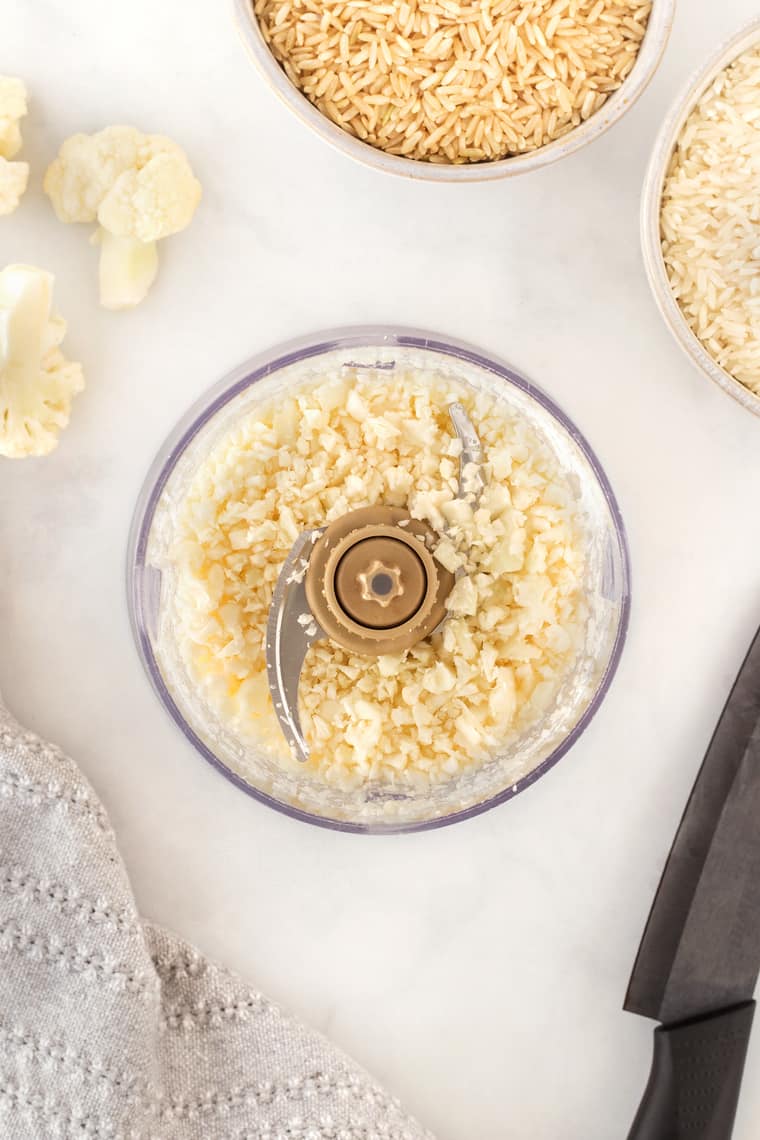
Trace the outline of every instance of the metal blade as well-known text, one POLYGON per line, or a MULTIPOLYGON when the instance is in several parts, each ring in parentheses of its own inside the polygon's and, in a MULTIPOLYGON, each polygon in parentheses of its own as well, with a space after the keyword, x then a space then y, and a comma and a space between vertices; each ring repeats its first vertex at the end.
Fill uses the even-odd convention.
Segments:
POLYGON ((483 471, 483 449, 477 432, 462 404, 455 402, 449 405, 449 414, 456 433, 462 444, 458 489, 458 497, 471 500, 475 506, 485 485, 485 477, 483 471))
POLYGON ((296 757, 301 763, 309 759, 309 750, 303 735, 298 708, 298 689, 300 676, 307 651, 312 642, 325 636, 312 614, 305 594, 304 577, 314 543, 323 532, 322 528, 303 532, 295 542, 281 570, 271 603, 267 628, 266 651, 269 686, 275 712, 284 734, 296 757))
POLYGON ((629 985, 624 1008, 668 1024, 744 1001, 752 996, 760 967, 760 636, 758 632, 744 662, 715 731, 677 833, 648 920, 629 985))

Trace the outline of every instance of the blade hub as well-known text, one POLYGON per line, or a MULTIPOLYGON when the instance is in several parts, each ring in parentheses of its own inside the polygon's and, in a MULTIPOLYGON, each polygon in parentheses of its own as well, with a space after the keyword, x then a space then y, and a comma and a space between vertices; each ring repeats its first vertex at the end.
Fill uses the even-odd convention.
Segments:
POLYGON ((354 545, 341 561, 336 571, 336 593, 344 608, 359 623, 367 626, 388 628, 408 619, 416 612, 424 597, 427 583, 424 564, 412 549, 392 538, 370 538, 354 545))
POLYGON ((432 551, 439 538, 429 525, 400 508, 378 506, 347 513, 328 527, 315 546, 306 573, 306 596, 315 619, 329 637, 350 651, 372 656, 401 652, 428 636, 446 616, 445 601, 454 585, 454 576, 436 561, 432 551))

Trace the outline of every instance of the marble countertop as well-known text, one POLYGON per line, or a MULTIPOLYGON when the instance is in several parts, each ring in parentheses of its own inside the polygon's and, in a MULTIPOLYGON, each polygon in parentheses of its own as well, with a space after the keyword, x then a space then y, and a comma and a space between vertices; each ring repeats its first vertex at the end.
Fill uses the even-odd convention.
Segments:
MULTIPOLYGON (((681 354, 658 315, 644 276, 638 242, 638 197, 653 138, 670 100, 716 44, 757 11, 753 0, 680 0, 672 38, 657 76, 638 104, 604 138, 558 165, 511 181, 457 187, 416 184, 362 168, 311 135, 266 89, 238 41, 228 0, 138 0, 105 6, 101 0, 4 0, 0 70, 24 76, 34 99, 24 132, 33 172, 30 191, 15 218, 0 223, 0 260, 39 263, 55 272, 58 305, 70 323, 68 351, 85 363, 88 385, 57 453, 43 461, 0 462, 0 688, 18 716, 78 759, 108 807, 143 913, 197 943, 327 1033, 385 1081, 442 1140, 604 1140, 625 1135, 649 1070, 652 1025, 621 1010, 630 968, 670 841, 734 675, 760 619, 760 544, 757 539, 760 423, 703 378, 681 354), (242 795, 194 754, 154 698, 131 642, 124 591, 125 543, 133 505, 152 456, 179 416, 206 388, 248 356, 299 334, 357 323, 400 323, 447 332, 501 356, 543 386, 584 430, 609 474, 628 524, 634 575, 633 621, 620 670, 606 702, 579 744, 546 778, 510 803, 465 824, 419 836, 372 839, 335 834, 291 821, 242 795), (96 257, 82 228, 59 226, 41 192, 42 173, 64 136, 116 122, 165 132, 185 146, 206 192, 192 229, 164 247, 159 280, 147 303, 131 314, 107 314, 96 305, 96 257)), ((760 1132, 760 1034, 754 1034, 734 1140, 753 1140, 760 1132)))

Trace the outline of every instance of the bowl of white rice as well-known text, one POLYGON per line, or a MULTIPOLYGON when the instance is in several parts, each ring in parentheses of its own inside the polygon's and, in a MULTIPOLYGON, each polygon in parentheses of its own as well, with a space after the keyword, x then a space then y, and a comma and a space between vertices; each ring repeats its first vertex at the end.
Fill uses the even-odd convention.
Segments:
POLYGON ((234 0, 239 29, 253 60, 272 90, 317 134, 351 157, 390 173, 434 181, 468 182, 506 177, 542 167, 576 151, 599 136, 631 107, 653 76, 668 39, 676 0, 429 0, 424 4, 409 0, 234 0))
POLYGON ((641 207, 641 237, 646 270, 658 307, 679 345, 706 376, 754 414, 760 415, 760 21, 756 19, 719 47, 679 96, 660 130, 646 176, 641 207))

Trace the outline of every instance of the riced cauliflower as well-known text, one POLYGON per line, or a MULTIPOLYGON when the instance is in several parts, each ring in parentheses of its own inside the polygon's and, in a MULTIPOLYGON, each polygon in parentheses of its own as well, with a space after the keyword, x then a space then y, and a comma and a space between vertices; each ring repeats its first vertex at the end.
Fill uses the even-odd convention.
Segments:
POLYGON ((27 187, 30 168, 26 162, 11 161, 21 148, 22 142, 20 127, 20 122, 27 112, 27 92, 23 81, 15 77, 0 76, 0 216, 9 215, 16 209, 27 187))
POLYGON ((0 456, 15 458, 46 455, 57 446, 59 433, 69 422, 72 399, 84 386, 82 366, 65 360, 60 347, 66 332, 66 322, 52 311, 53 276, 45 271, 28 265, 8 265, 0 274, 0 456))
POLYGON ((425 788, 482 762, 545 714, 571 671, 584 637, 587 614, 583 585, 586 537, 575 490, 549 444, 526 422, 494 397, 433 373, 411 372, 393 376, 347 371, 306 384, 275 404, 262 406, 228 429, 196 471, 181 503, 171 558, 173 573, 169 620, 183 664, 204 700, 237 736, 289 763, 289 753, 273 710, 267 680, 265 650, 268 611, 280 569, 299 531, 325 525, 351 511, 380 503, 407 508, 414 517, 427 520, 441 536, 436 555, 460 576, 447 600, 448 618, 438 633, 401 654, 365 658, 322 639, 309 648, 300 680, 301 719, 310 752, 308 766, 331 784, 345 789, 371 781, 425 788), (474 507, 458 498, 460 442, 452 433, 448 407, 456 400, 463 404, 484 444, 486 484, 474 507))
POLYGON ((158 265, 157 242, 188 227, 202 196, 202 187, 193 174, 184 151, 166 136, 145 134, 130 126, 111 126, 93 135, 77 134, 66 140, 45 176, 44 187, 60 220, 67 223, 99 222, 94 239, 100 247, 100 299, 104 307, 112 309, 132 308, 146 296, 156 276, 158 265))

